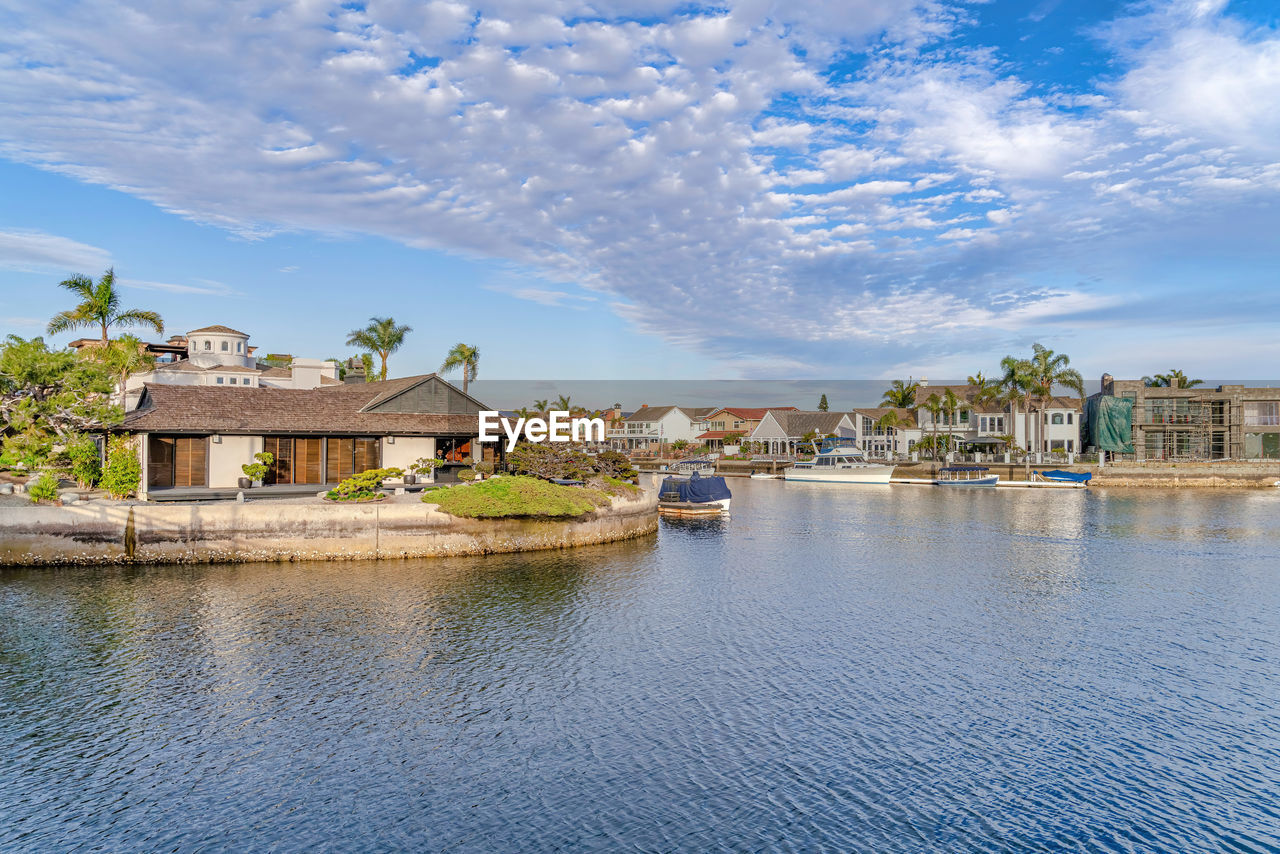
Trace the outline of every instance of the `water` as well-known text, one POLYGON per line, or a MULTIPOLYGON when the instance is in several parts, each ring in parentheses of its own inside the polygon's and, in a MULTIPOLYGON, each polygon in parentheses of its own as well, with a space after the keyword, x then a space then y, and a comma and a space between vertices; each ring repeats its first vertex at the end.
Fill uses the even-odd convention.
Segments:
POLYGON ((852 487, 738 480, 732 519, 665 524, 656 539, 555 553, 414 562, 0 571, 0 850, 39 850, 826 851, 1277 851, 1280 829, 1280 493, 1038 491, 852 487))

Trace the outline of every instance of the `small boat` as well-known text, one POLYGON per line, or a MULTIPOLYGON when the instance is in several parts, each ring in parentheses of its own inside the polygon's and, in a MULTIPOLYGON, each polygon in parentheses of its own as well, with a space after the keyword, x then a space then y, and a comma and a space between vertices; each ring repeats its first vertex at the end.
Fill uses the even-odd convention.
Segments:
POLYGON ((752 479, 781 479, 782 475, 774 473, 752 473, 749 477, 752 479))
POLYGON ((728 512, 732 496, 722 476, 704 477, 695 472, 689 478, 667 477, 660 484, 658 509, 661 514, 676 516, 698 516, 719 514, 728 512))
POLYGON ((826 439, 812 461, 797 463, 785 472, 782 479, 789 481, 824 482, 870 484, 889 484, 895 466, 868 462, 861 450, 857 449, 852 440, 826 439))
POLYGON ((948 486, 992 487, 996 486, 999 480, 998 475, 990 475, 984 474, 990 470, 984 467, 948 466, 938 470, 938 477, 933 480, 934 485, 948 486))
POLYGON ((1092 478, 1092 473, 1080 473, 1061 470, 1047 470, 1034 473, 1040 478, 1046 481, 1088 484, 1092 478))

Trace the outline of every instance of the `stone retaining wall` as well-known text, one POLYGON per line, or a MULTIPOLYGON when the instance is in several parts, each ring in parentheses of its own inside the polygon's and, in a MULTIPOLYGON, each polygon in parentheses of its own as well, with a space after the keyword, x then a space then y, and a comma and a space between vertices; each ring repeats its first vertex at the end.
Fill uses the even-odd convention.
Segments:
POLYGON ((453 517, 428 504, 292 504, 263 502, 212 504, 128 505, 100 501, 63 507, 47 506, 4 508, 0 513, 0 565, 189 563, 375 559, 469 555, 560 548, 616 541, 653 533, 658 525, 656 493, 648 492, 638 498, 615 498, 612 505, 576 520, 503 519, 486 521, 453 517))

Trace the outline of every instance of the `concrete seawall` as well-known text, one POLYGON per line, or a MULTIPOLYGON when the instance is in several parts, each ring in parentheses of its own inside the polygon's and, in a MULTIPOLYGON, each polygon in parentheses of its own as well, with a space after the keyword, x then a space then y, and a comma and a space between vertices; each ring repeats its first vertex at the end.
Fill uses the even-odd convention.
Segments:
POLYGON ((81 506, 5 508, 0 514, 0 565, 199 563, 412 558, 552 549, 617 541, 652 533, 658 526, 656 493, 648 492, 638 498, 615 498, 612 505, 575 520, 502 519, 478 520, 453 517, 428 504, 293 504, 258 502, 234 504, 130 505, 96 502, 81 506))

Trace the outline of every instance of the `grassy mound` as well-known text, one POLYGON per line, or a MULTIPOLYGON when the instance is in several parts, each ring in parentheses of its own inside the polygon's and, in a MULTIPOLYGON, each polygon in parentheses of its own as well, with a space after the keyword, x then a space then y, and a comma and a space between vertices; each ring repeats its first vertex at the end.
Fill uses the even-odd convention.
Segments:
POLYGON ((450 487, 428 491, 423 497, 424 502, 438 504, 443 512, 459 517, 478 518, 534 517, 541 518, 571 518, 583 515, 599 507, 609 505, 609 497, 602 492, 582 487, 562 486, 535 478, 522 476, 504 476, 469 485, 450 487))

